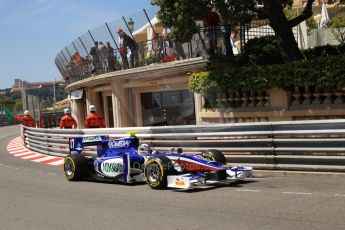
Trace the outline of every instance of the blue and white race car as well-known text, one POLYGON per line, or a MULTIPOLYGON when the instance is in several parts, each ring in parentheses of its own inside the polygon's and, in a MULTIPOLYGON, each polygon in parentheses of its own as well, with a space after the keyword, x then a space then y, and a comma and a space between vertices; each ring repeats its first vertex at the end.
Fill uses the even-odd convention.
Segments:
POLYGON ((167 188, 165 187, 188 189, 200 185, 219 183, 229 183, 253 176, 252 167, 231 167, 226 164, 226 160, 223 154, 217 150, 212 150, 206 151, 196 154, 184 154, 180 148, 175 152, 162 153, 155 151, 146 144, 139 145, 139 140, 135 136, 112 140, 109 140, 109 136, 86 136, 88 137, 70 138, 69 142, 70 148, 70 154, 64 159, 64 170, 66 178, 71 181, 80 180, 89 176, 94 176, 105 179, 126 183, 132 183, 144 181, 153 189, 167 188), (97 146, 97 157, 86 156, 82 153, 85 146, 97 146))

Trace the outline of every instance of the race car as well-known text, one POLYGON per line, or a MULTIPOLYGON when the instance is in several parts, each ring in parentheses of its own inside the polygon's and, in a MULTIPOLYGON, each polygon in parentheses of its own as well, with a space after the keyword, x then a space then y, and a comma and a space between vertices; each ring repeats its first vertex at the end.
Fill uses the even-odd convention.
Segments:
POLYGON ((146 144, 139 145, 139 141, 137 137, 133 136, 119 139, 109 140, 109 136, 84 136, 86 137, 70 138, 69 140, 70 154, 64 159, 64 170, 66 178, 71 181, 83 179, 88 176, 95 176, 99 178, 126 183, 132 183, 144 181, 153 189, 172 188, 190 189, 200 185, 205 185, 219 183, 223 183, 227 184, 236 181, 253 176, 252 167, 231 167, 226 164, 226 160, 223 154, 219 151, 214 149, 194 154, 187 154, 183 153, 182 149, 172 150, 170 152, 162 153, 154 150, 146 144), (86 156, 83 153, 84 146, 97 146, 97 157, 86 156))

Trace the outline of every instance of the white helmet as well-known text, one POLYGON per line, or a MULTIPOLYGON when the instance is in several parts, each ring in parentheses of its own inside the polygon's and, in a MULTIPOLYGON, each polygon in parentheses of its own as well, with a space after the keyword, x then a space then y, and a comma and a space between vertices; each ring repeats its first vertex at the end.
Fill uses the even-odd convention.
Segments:
POLYGON ((150 148, 148 144, 141 144, 138 148, 138 152, 143 155, 150 155, 152 153, 152 149, 150 148))
POLYGON ((65 108, 64 110, 64 114, 69 114, 70 113, 70 109, 69 108, 65 108))
POLYGON ((29 110, 25 110, 24 113, 24 115, 30 115, 30 111, 29 110))
POLYGON ((90 105, 89 109, 91 113, 92 112, 95 112, 96 111, 96 107, 94 105, 90 105))

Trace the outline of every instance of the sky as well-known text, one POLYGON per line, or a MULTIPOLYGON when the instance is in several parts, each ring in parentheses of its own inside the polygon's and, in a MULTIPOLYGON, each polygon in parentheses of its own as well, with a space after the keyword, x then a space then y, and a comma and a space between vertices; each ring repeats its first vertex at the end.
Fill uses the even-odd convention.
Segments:
POLYGON ((0 89, 8 88, 12 87, 15 77, 30 82, 60 80, 62 78, 54 62, 57 54, 66 46, 88 31, 110 22, 117 20, 121 20, 122 16, 128 17, 139 12, 143 12, 143 9, 151 9, 150 0, 41 0, 0 0, 0 89))

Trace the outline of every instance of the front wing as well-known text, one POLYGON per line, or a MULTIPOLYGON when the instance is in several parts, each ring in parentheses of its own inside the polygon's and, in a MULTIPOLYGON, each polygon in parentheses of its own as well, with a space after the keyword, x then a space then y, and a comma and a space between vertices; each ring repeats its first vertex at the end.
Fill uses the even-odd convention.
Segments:
POLYGON ((233 167, 226 170, 227 177, 223 180, 209 180, 207 179, 207 175, 202 173, 192 173, 177 175, 168 175, 167 178, 167 187, 173 188, 188 189, 193 188, 204 185, 221 184, 230 184, 248 177, 252 177, 253 176, 252 167, 233 167))

